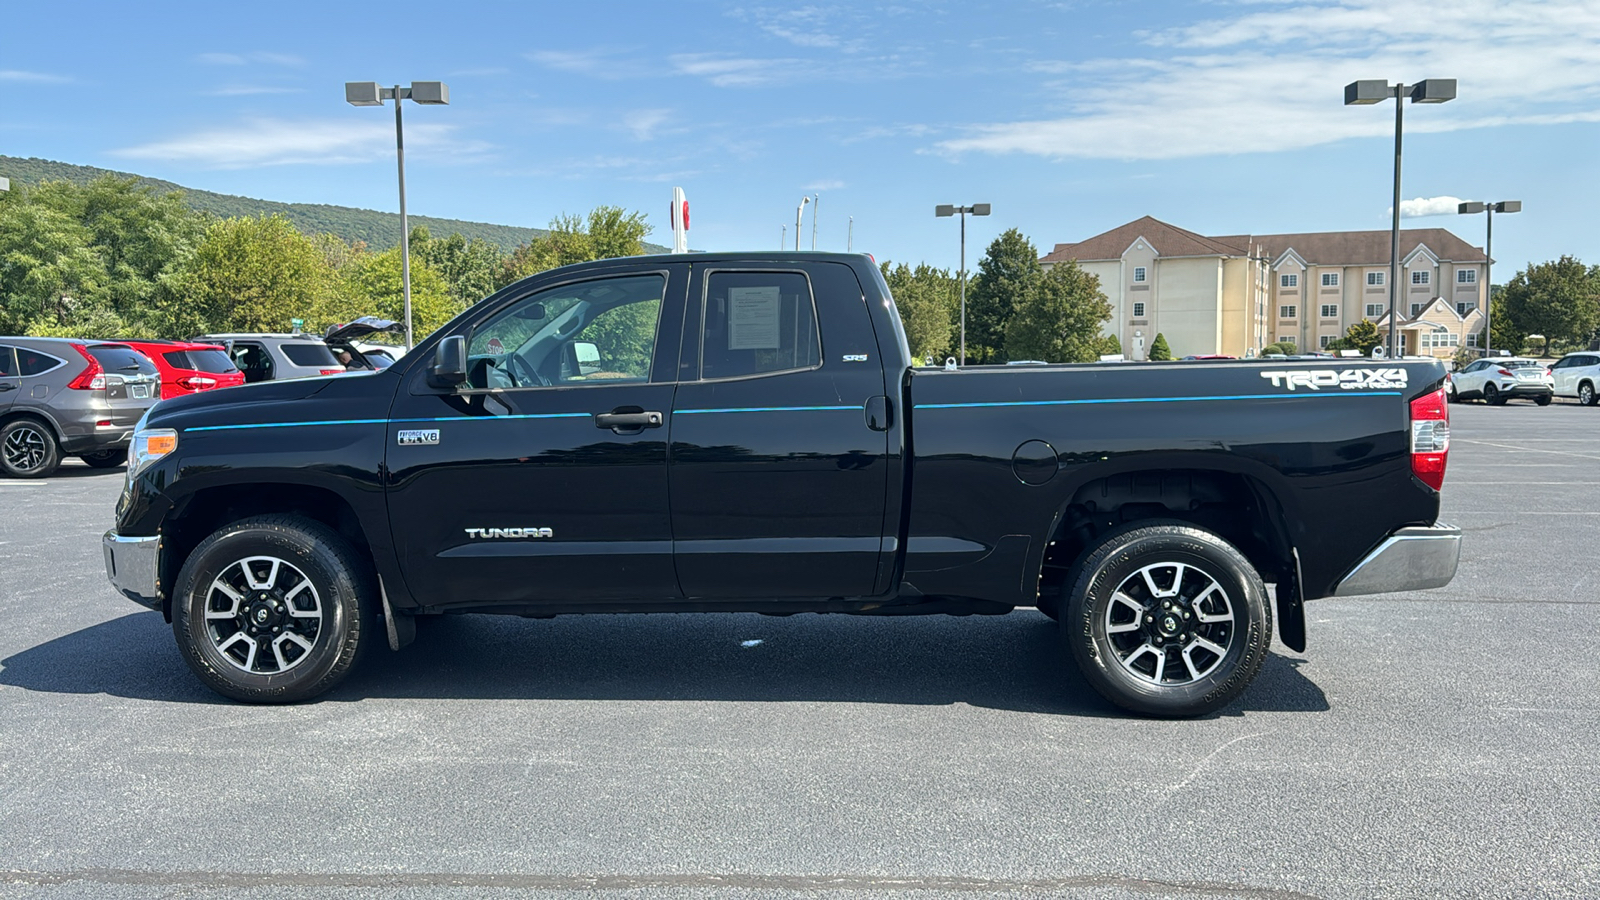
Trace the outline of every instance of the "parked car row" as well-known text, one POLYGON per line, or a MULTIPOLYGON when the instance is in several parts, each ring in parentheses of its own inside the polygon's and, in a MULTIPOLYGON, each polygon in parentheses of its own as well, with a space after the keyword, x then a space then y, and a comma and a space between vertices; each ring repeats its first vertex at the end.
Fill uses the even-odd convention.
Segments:
POLYGON ((262 381, 380 369, 394 361, 380 345, 360 345, 358 339, 394 327, 394 322, 365 316, 322 337, 299 334, 204 334, 187 341, 130 339, 110 341, 66 338, 0 337, 0 475, 37 479, 54 473, 65 456, 77 456, 91 466, 107 468, 124 463, 133 429, 145 412, 160 399, 262 381))
POLYGON ((1480 399, 1491 405, 1502 405, 1512 399, 1528 399, 1541 406, 1549 405, 1555 397, 1574 398, 1587 407, 1595 405, 1600 387, 1600 351, 1572 352, 1551 365, 1532 359, 1513 357, 1491 357, 1478 360, 1447 377, 1447 397, 1452 402, 1480 399))

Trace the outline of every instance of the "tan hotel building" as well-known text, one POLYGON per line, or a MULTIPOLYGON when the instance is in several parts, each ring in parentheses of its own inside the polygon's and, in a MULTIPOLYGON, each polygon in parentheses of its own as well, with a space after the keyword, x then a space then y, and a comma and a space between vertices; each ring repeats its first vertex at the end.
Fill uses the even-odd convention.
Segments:
MULTIPOLYGON (((1390 231, 1373 231, 1207 237, 1146 217, 1073 244, 1059 244, 1040 261, 1044 267, 1076 259, 1083 269, 1097 276, 1114 310, 1105 331, 1116 334, 1129 358, 1145 359, 1157 333, 1164 334, 1174 356, 1215 354, 1242 357, 1274 342, 1286 341, 1310 351, 1344 335, 1350 324, 1366 319, 1376 323, 1380 334, 1388 334, 1390 231)), ((1486 295, 1486 254, 1444 229, 1404 229, 1400 232, 1401 288, 1396 299, 1405 355, 1452 356, 1460 346, 1476 346, 1486 295)))

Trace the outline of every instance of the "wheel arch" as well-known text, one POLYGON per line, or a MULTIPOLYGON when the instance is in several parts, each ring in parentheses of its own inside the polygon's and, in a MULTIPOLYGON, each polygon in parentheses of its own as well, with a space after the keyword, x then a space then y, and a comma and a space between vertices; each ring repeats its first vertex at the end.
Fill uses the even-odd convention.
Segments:
MULTIPOLYGON (((349 542, 355 551, 377 570, 373 542, 351 502, 337 491, 324 485, 290 482, 253 482, 203 488, 185 497, 168 517, 162 531, 162 551, 158 576, 160 585, 173 585, 182 566, 196 546, 213 532, 229 523, 257 515, 272 514, 299 515, 327 526, 349 542)), ((163 597, 163 615, 171 622, 173 598, 168 590, 163 597)))
POLYGON ((14 421, 21 419, 31 419, 39 422, 49 428, 59 445, 63 438, 63 432, 59 423, 45 409, 31 408, 13 408, 0 414, 0 429, 14 421))
POLYGON ((1039 603, 1050 603, 1072 583, 1085 557, 1111 532, 1143 520, 1179 522, 1210 531, 1232 544, 1257 570, 1265 583, 1278 583, 1278 622, 1285 645, 1304 649, 1304 630, 1300 604, 1299 563, 1289 521, 1300 521, 1288 490, 1274 471, 1249 464, 1212 464, 1208 461, 1173 458, 1168 465, 1152 458, 1122 465, 1094 467, 1060 489, 1060 500, 1039 552, 1030 565, 1036 572, 1039 603))

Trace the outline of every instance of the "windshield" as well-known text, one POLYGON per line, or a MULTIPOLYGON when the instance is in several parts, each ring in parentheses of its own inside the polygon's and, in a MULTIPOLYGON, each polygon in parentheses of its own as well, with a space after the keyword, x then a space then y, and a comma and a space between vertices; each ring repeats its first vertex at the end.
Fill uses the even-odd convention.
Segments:
POLYGON ((157 374, 157 369, 146 357, 129 347, 117 345, 94 345, 87 347, 88 352, 98 361, 106 373, 132 376, 157 374))
POLYGON ((1512 360, 1503 361, 1499 364, 1506 368, 1542 368, 1544 364, 1531 359, 1514 359, 1512 360))

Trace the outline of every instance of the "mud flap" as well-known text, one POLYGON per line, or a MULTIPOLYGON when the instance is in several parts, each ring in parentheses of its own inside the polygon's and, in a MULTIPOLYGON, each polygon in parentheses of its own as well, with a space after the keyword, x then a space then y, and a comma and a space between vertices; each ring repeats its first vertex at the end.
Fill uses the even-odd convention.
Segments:
POLYGON ((1307 644, 1306 625, 1303 606, 1301 582, 1300 562, 1297 549, 1293 551, 1294 561, 1294 570, 1290 578, 1280 579, 1275 586, 1277 619, 1280 639, 1284 645, 1297 652, 1304 652, 1307 644))
POLYGON ((408 615, 397 615, 392 609, 380 575, 379 582, 383 617, 387 633, 388 643, 392 651, 398 651, 415 640, 416 626, 414 618, 408 615))

